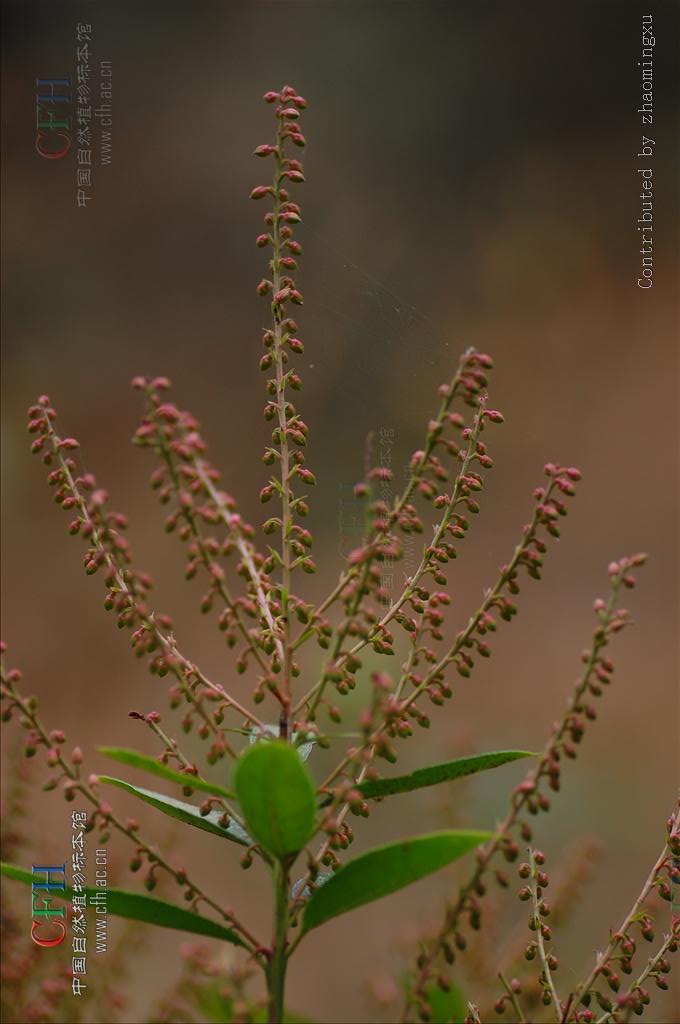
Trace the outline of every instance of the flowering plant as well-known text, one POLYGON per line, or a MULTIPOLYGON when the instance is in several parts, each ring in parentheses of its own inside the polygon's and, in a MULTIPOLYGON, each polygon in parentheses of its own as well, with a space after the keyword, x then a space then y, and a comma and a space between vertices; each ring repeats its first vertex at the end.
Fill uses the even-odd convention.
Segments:
MULTIPOLYGON (((308 934, 338 915, 390 894, 475 851, 468 879, 443 911, 440 930, 421 942, 403 986, 403 1019, 483 1020, 474 1002, 461 1009, 451 975, 468 930, 479 931, 488 877, 505 889, 511 882, 499 865, 519 861, 519 899, 530 904, 529 933, 523 944, 527 968, 516 977, 486 977, 484 986, 500 985, 495 1009, 524 1021, 528 1012, 559 1022, 622 1021, 646 1008, 650 979, 663 989, 678 938, 677 917, 646 963, 635 965, 636 938, 655 941, 650 905, 655 895, 669 901, 680 852, 679 818, 669 818, 661 853, 635 902, 582 982, 560 988, 546 893, 545 855, 533 846, 532 817, 549 810, 566 762, 574 758, 614 670, 605 648, 630 621, 619 595, 632 587, 645 555, 620 558, 609 566, 609 597, 595 602, 596 626, 566 710, 540 753, 511 749, 483 753, 395 774, 401 743, 430 724, 430 716, 453 697, 452 672, 467 680, 479 658, 488 658, 499 621, 512 622, 523 577, 540 580, 544 558, 581 476, 578 469, 549 462, 514 551, 461 630, 447 624, 448 571, 478 512, 486 474, 494 467, 487 435, 504 417, 487 400, 491 357, 470 348, 438 392, 438 408, 427 425, 423 447, 412 455, 406 486, 393 502, 384 501, 379 487, 392 477, 387 466, 370 466, 354 491, 365 510, 365 534, 322 601, 312 604, 303 597, 303 575, 317 572, 306 520, 308 491, 317 481, 306 460, 308 428, 292 399, 303 386, 292 360, 305 350, 292 310, 305 302, 295 277, 303 249, 296 235, 302 212, 289 190, 305 181, 303 164, 292 154, 306 145, 299 121, 307 103, 291 86, 264 95, 275 111, 276 138, 254 152, 273 167, 271 183, 255 186, 250 198, 268 203, 257 245, 268 253, 267 272, 256 288, 270 308, 260 367, 267 374, 264 416, 272 431, 262 460, 271 473, 259 496, 275 509, 263 525, 264 545, 222 486, 196 419, 169 400, 167 378, 134 378, 145 409, 134 440, 157 458, 150 482, 167 511, 165 525, 186 547, 186 577, 205 576, 204 613, 215 611, 239 673, 252 677, 252 701, 243 703, 185 653, 171 619, 150 607, 151 578, 136 567, 124 534, 127 518, 109 509, 107 492, 77 464, 78 441, 58 433, 52 401, 43 395, 28 412, 33 451, 46 463, 56 500, 70 515, 69 532, 85 540, 84 571, 104 577, 106 606, 154 675, 170 679, 169 702, 185 734, 194 729, 206 744, 205 769, 194 764, 158 710, 129 712, 151 732, 158 756, 121 748, 100 748, 112 761, 153 775, 181 790, 182 800, 113 776, 87 774, 79 746, 67 752, 63 732, 42 725, 35 700, 21 694, 19 670, 2 670, 3 720, 19 719, 28 757, 43 747, 51 774, 46 786, 91 806, 87 829, 97 831, 100 845, 116 830, 134 846, 130 870, 143 873, 145 892, 109 890, 110 913, 223 940, 243 951, 248 970, 235 981, 220 1019, 258 1020, 259 1004, 240 991, 252 967, 263 972, 267 1020, 283 1021, 286 968, 308 934), (511 793, 507 817, 488 831, 450 829, 405 838, 346 858, 355 834, 349 817, 367 818, 374 802, 522 760, 532 765, 511 793), (122 819, 102 793, 119 788, 174 819, 240 847, 243 868, 256 864, 272 887, 273 925, 267 940, 253 933, 241 908, 233 909, 166 857, 133 819, 122 819), (360 682, 366 693, 357 736, 323 780, 310 773, 315 748, 338 747, 343 700, 360 682), (402 558, 404 536, 423 535, 421 558, 394 601, 382 586, 381 568, 402 558), (298 652, 314 643, 323 651, 319 677, 304 680, 298 652), (163 873, 175 882, 186 906, 151 895, 163 873), (367 652, 385 658, 385 670, 363 671, 367 652), (215 767, 233 761, 229 782, 215 767)), ((25 883, 32 877, 16 865, 3 865, 5 875, 25 883)))

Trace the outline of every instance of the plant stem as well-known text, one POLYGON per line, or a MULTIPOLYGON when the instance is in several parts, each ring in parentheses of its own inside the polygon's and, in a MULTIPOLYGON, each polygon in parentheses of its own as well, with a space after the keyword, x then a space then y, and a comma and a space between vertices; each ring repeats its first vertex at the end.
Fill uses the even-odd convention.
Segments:
MULTIPOLYGON (((643 905, 654 888, 657 878, 670 856, 669 844, 671 836, 677 833, 680 822, 680 811, 675 817, 667 839, 659 856, 649 874, 636 900, 618 929, 611 933, 611 938, 604 952, 597 955, 595 964, 588 976, 574 992, 572 1004, 574 1011, 578 1008, 583 996, 590 991, 602 972, 602 968, 607 966, 614 957, 622 940, 627 934, 631 926, 638 918, 641 912, 643 905)), ((566 1015, 562 1020, 567 1020, 566 1015)))
MULTIPOLYGON (((489 863, 502 847, 505 839, 509 836, 519 817, 543 777, 548 774, 548 768, 556 753, 560 752, 574 710, 587 690, 596 669, 602 649, 608 644, 610 638, 609 627, 615 616, 615 610, 622 585, 622 578, 620 574, 611 581, 609 597, 605 608, 600 614, 600 627, 595 631, 585 666, 564 714, 548 740, 537 766, 527 774, 524 785, 516 788, 512 796, 510 810, 501 824, 497 825, 494 838, 478 850, 475 870, 467 881, 461 886, 456 902, 447 909, 442 926, 435 939, 430 942, 429 947, 418 971, 412 990, 415 995, 422 995, 431 967, 448 935, 454 931, 479 883, 487 870, 489 863)), ((408 1021, 412 1004, 406 999, 401 1020, 403 1024, 408 1021)), ((567 1021, 571 1013, 571 1007, 577 1005, 576 1001, 567 999, 567 1021)), ((595 973, 588 981, 594 981, 595 973)))
POLYGON ((531 895, 535 921, 537 925, 536 934, 539 955, 545 987, 549 992, 556 1014, 555 1021, 562 1021, 563 1007, 561 1001, 556 991, 543 934, 541 918, 541 890, 537 878, 537 866, 534 851, 530 851, 530 858, 532 873, 531 895))
POLYGON ((268 1024, 281 1024, 283 1019, 285 978, 288 958, 286 943, 288 927, 288 907, 289 875, 288 870, 282 863, 277 863, 274 868, 274 925, 271 957, 267 974, 267 982, 269 999, 268 1008, 268 1024))
POLYGON ((509 999, 517 1016, 518 1021, 522 1024, 527 1024, 524 1014, 517 998, 516 994, 502 972, 499 972, 498 976, 507 993, 509 999))

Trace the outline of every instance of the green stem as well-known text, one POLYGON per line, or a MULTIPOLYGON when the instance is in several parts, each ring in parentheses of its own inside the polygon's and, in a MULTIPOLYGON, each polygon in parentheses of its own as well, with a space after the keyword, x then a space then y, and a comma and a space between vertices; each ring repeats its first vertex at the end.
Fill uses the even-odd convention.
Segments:
POLYGON ((288 958, 286 943, 288 927, 289 889, 289 877, 288 868, 278 862, 274 868, 274 927, 271 957, 267 974, 267 980, 269 1000, 268 1009, 268 1024, 281 1024, 283 1019, 285 978, 288 958))

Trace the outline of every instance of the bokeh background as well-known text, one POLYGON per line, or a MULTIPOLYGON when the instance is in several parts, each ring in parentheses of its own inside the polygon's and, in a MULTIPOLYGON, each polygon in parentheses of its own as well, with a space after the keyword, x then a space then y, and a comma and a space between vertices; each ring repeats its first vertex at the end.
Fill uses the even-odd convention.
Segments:
MULTIPOLYGON (((604 592, 608 560, 642 548, 651 556, 631 601, 637 625, 616 642, 616 680, 538 837, 553 864, 579 835, 596 836, 604 848, 594 879, 559 939, 566 978, 580 971, 631 903, 659 847, 677 787, 677 414, 678 410, 677 5, 670 3, 193 2, 3 3, 3 391, 4 635, 48 721, 84 747, 90 770, 105 770, 98 743, 151 747, 151 737, 126 716, 130 709, 165 711, 163 685, 147 675, 103 611, 101 583, 82 574, 81 551, 45 486, 41 466, 29 456, 24 411, 40 392, 51 394, 65 432, 81 439, 83 459, 129 516, 136 559, 157 577, 157 605, 175 616, 184 649, 244 697, 248 684, 236 677, 214 622, 199 615, 200 583, 182 583, 183 556, 146 484, 152 460, 128 445, 140 411, 128 382, 135 373, 165 373, 173 379, 175 400, 199 415, 213 456, 249 520, 263 519, 256 496, 265 479, 259 337, 264 307, 254 292, 264 264, 254 242, 263 210, 247 200, 264 169, 250 154, 272 131, 262 92, 291 82, 307 97, 302 282, 306 302, 298 318, 305 343, 301 407, 312 429, 309 462, 319 479, 310 517, 321 574, 303 581, 312 600, 333 585, 348 546, 340 515, 343 489, 360 477, 366 434, 391 429, 397 482, 461 349, 474 344, 497 359, 491 394, 508 422, 492 436, 494 460, 480 514, 453 572, 452 630, 465 621, 515 542, 548 458, 580 466, 585 478, 541 584, 524 587, 519 618, 496 635, 493 658, 457 687, 455 699, 436 716, 431 733, 403 746, 403 769, 468 751, 512 746, 541 747, 573 684, 593 624, 591 600, 604 592), (73 71, 78 20, 93 23, 93 53, 113 65, 113 162, 95 169, 94 198, 86 211, 75 206, 75 161, 42 161, 34 151, 34 79, 73 71), (655 287, 637 289, 639 192, 639 68, 642 14, 653 12, 656 40, 654 156, 655 287)), ((445 874, 328 926, 323 940, 308 944, 291 972, 290 1005, 318 1021, 362 1021, 379 1014, 368 991, 399 970, 402 945, 436 917, 454 881, 445 874)), ((484 828, 502 816, 523 768, 510 766, 436 798, 405 798, 376 810, 354 847, 440 826, 446 817, 484 828)), ((176 849, 259 930, 268 930, 269 898, 256 869, 243 875, 230 848, 200 833, 176 849)), ((153 932, 126 983, 129 1020, 142 1020, 157 991, 180 969, 176 934, 153 932)), ((68 807, 35 785, 27 824, 36 854, 58 856, 69 836, 68 807)), ((125 883, 128 848, 114 840, 111 857, 125 883)), ((673 993, 659 1004, 657 1020, 677 1020, 673 993)), ((140 814, 163 837, 166 821, 140 814)), ((469 996, 489 997, 472 978, 469 996)), ((311 651, 305 670, 314 673, 319 655, 311 651)), ((92 964, 91 986, 106 964, 92 964)))

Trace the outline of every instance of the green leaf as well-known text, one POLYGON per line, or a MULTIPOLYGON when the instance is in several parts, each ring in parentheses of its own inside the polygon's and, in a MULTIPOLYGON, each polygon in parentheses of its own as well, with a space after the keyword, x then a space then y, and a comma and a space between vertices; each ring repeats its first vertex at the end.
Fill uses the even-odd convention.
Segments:
POLYGON ((155 807, 164 813, 180 821, 245 846, 252 845, 253 841, 246 831, 235 821, 231 818, 226 828, 218 823, 223 812, 212 810, 206 815, 201 815, 199 808, 193 805, 159 793, 138 787, 117 778, 101 775, 97 777, 100 783, 117 786, 155 807))
POLYGON ((515 760, 538 755, 532 752, 517 750, 509 750, 484 753, 434 765, 419 769, 407 775, 365 781, 356 787, 365 797, 376 798, 416 790, 491 769, 515 760))
POLYGON ((197 778, 186 773, 182 773, 172 769, 153 758, 131 749, 102 746, 97 748, 99 752, 118 762, 141 770, 184 786, 189 786, 193 789, 230 799, 235 797, 234 793, 221 785, 197 778))
POLYGON ((456 984, 452 984, 448 991, 444 991, 437 985, 431 985, 426 988, 425 995, 431 1009, 430 1024, 463 1024, 467 1011, 467 1006, 464 998, 456 984))
POLYGON ((286 859, 298 853, 311 837, 314 828, 315 810, 315 796, 311 779, 294 746, 278 740, 268 740, 254 744, 237 761, 233 775, 233 781, 248 828, 263 848, 279 859, 286 859))
POLYGON ((375 848, 347 862, 321 887, 313 893, 304 910, 302 922, 302 934, 324 923, 331 918, 388 895, 442 868, 490 838, 493 833, 473 831, 448 830, 399 841, 375 848))
MULTIPOLYGON (((146 895, 115 889, 103 889, 87 886, 83 891, 89 898, 106 891, 108 913, 118 916, 164 927, 225 940, 240 946, 246 945, 236 932, 208 918, 203 917, 182 907, 146 895)), ((28 871, 12 865, 0 863, 0 872, 10 879, 30 885, 34 882, 33 875, 28 871)), ((71 900, 74 891, 67 885, 63 892, 50 892, 50 898, 60 898, 71 900)))

